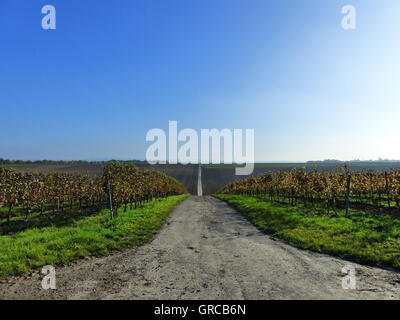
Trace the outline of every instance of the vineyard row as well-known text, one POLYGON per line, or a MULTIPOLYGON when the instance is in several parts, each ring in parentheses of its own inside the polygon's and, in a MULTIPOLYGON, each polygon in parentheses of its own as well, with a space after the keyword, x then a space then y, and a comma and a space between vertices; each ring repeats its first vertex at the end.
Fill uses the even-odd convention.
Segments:
POLYGON ((133 164, 122 164, 118 162, 111 162, 104 167, 103 175, 91 177, 87 175, 60 173, 35 173, 31 172, 25 173, 15 171, 0 167, 0 207, 7 207, 7 221, 9 222, 14 208, 18 207, 27 217, 34 212, 42 213, 50 208, 54 211, 63 210, 67 207, 80 206, 92 206, 96 204, 105 204, 109 200, 108 191, 109 189, 115 214, 122 205, 126 211, 128 204, 132 208, 143 202, 156 198, 185 193, 184 187, 176 180, 158 171, 148 170, 141 171, 133 164))
POLYGON ((257 177, 253 177, 232 183, 221 189, 218 193, 227 194, 262 196, 268 197, 270 201, 283 201, 292 205, 297 205, 300 201, 307 206, 309 205, 313 207, 317 203, 325 205, 328 212, 342 206, 348 201, 366 206, 371 206, 385 208, 395 207, 400 209, 400 170, 392 170, 389 172, 381 173, 371 170, 354 173, 350 173, 345 166, 337 168, 336 172, 318 172, 315 170, 307 173, 304 169, 295 169, 289 172, 282 171, 276 172, 269 172, 257 177))

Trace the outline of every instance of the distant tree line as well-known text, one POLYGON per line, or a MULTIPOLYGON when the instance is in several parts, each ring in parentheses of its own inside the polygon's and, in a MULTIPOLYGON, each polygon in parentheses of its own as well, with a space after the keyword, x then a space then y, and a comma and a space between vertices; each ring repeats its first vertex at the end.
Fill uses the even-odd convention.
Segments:
POLYGON ((43 164, 50 165, 54 164, 55 165, 59 164, 57 165, 81 164, 87 164, 92 162, 80 160, 72 161, 67 161, 59 160, 61 161, 45 160, 38 160, 34 161, 26 160, 28 161, 20 160, 11 160, 0 158, 0 163, 1 165, 18 164, 43 164))
POLYGON ((357 159, 348 161, 344 161, 333 159, 328 159, 324 160, 308 161, 306 162, 309 164, 340 164, 347 163, 351 164, 354 163, 358 164, 363 163, 400 163, 400 160, 381 159, 375 160, 361 160, 357 159))
MULTIPOLYGON (((71 165, 94 164, 106 164, 110 162, 114 162, 117 160, 101 161, 96 161, 74 160, 70 161, 62 160, 37 160, 33 161, 29 160, 23 161, 25 160, 12 160, 0 158, 0 165, 10 165, 14 164, 23 165, 29 164, 48 165, 71 165)), ((132 160, 120 161, 119 159, 119 162, 124 163, 130 163, 138 165, 147 163, 146 161, 136 160, 132 160)))

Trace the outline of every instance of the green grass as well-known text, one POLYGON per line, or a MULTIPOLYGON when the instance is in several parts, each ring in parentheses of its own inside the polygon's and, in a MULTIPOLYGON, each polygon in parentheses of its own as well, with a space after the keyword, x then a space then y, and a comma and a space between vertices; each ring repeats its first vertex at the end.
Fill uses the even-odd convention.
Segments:
POLYGON ((75 207, 71 209, 69 207, 60 212, 60 210, 56 211, 54 215, 52 208, 45 210, 42 215, 37 211, 29 214, 27 219, 24 210, 20 207, 13 208, 13 212, 10 221, 8 225, 6 216, 8 211, 8 207, 0 208, 0 236, 20 232, 27 229, 38 228, 43 228, 49 226, 65 227, 64 226, 76 224, 77 220, 84 219, 92 215, 98 215, 100 210, 106 205, 103 203, 81 209, 75 207))
POLYGON ((313 213, 304 208, 293 207, 248 196, 224 195, 215 195, 220 199, 225 201, 233 207, 244 214, 246 218, 260 229, 272 235, 298 247, 315 251, 333 254, 340 257, 364 263, 392 267, 400 270, 400 220, 384 213, 368 213, 356 210, 350 210, 348 218, 344 218, 344 210, 337 210, 337 216, 333 217, 313 213))
POLYGON ((60 265, 89 256, 104 255, 114 250, 118 250, 130 246, 138 246, 149 242, 160 228, 169 214, 181 201, 190 195, 180 195, 151 201, 143 207, 125 212, 120 209, 117 217, 110 221, 108 210, 104 209, 97 215, 74 220, 65 225, 57 226, 49 226, 41 228, 33 228, 9 235, 0 236, 0 277, 7 275, 20 275, 32 269, 39 268, 45 265, 60 265))

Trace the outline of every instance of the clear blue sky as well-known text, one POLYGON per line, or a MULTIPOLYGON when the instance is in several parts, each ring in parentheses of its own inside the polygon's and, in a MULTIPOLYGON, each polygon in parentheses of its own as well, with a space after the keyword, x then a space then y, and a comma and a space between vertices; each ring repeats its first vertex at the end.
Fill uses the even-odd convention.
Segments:
POLYGON ((180 128, 255 128, 255 161, 296 161, 332 158, 345 160, 352 159, 400 158, 400 0, 388 0, 117 0, 111 1, 79 0, 0 0, 0 100, 1 116, 0 157, 14 159, 143 159, 148 145, 145 141, 146 132, 153 128, 168 129, 168 120, 177 120, 180 128), (57 30, 46 31, 41 29, 42 5, 53 4, 57 11, 57 30), (348 3, 357 8, 357 30, 341 29, 341 7, 348 3))

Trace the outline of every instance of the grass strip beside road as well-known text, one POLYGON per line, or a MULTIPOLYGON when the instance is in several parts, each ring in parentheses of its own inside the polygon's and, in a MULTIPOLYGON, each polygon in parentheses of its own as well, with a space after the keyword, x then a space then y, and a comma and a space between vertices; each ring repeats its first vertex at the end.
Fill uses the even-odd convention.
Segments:
POLYGON ((180 202, 190 195, 180 195, 166 198, 153 200, 142 207, 124 212, 120 208, 118 216, 110 220, 109 211, 104 209, 97 215, 79 219, 67 226, 59 227, 53 226, 29 229, 15 234, 0 236, 0 277, 7 275, 20 275, 32 269, 40 268, 45 265, 59 265, 66 264, 72 261, 91 256, 105 255, 114 250, 119 250, 131 246, 143 245, 151 241, 154 235, 162 226, 167 217, 180 202))
POLYGON ((370 264, 392 267, 400 270, 400 219, 381 213, 368 213, 357 210, 350 210, 348 219, 344 217, 344 210, 337 210, 338 215, 333 217, 317 214, 305 209, 268 201, 257 197, 219 194, 215 196, 229 204, 243 214, 250 221, 260 229, 297 247, 325 253, 333 254, 342 258, 370 264))

